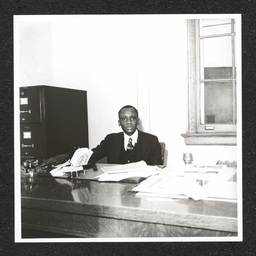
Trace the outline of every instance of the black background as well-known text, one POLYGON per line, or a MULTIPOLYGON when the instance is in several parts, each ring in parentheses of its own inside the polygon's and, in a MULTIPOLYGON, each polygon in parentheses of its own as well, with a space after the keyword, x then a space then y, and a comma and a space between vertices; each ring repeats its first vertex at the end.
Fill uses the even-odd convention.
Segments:
POLYGON ((40 0, 24 0, 16 1, 0 0, 0 112, 1 128, 0 155, 1 159, 0 166, 0 194, 1 198, 0 223, 0 255, 124 255, 226 255, 256 255, 255 237, 255 229, 256 205, 254 201, 255 195, 256 176, 255 153, 256 144, 255 139, 255 122, 256 116, 255 93, 256 73, 255 60, 256 26, 255 13, 256 5, 253 0, 227 1, 202 1, 171 1, 157 0, 153 1, 133 0, 120 1, 100 0, 40 0), (14 168, 13 93, 13 15, 64 14, 222 14, 224 13, 233 13, 242 14, 242 80, 243 142, 243 242, 169 242, 123 243, 14 243, 14 168))

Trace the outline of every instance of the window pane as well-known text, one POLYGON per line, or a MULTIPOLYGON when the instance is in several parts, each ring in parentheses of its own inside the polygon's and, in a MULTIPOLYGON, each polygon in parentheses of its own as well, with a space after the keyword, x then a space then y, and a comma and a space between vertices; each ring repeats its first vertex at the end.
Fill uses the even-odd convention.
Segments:
MULTIPOLYGON (((223 37, 212 38, 202 39, 200 42, 200 46, 201 52, 200 56, 201 62, 200 60, 201 66, 201 79, 205 79, 205 68, 219 68, 219 71, 221 76, 226 78, 232 78, 232 42, 231 37, 227 36, 223 37)), ((217 75, 216 78, 217 80, 217 75)))
POLYGON ((224 25, 211 26, 203 27, 202 30, 202 36, 217 35, 222 34, 231 33, 231 25, 229 24, 222 24, 224 25))
POLYGON ((204 84, 204 115, 205 123, 208 124, 212 123, 219 124, 232 124, 233 122, 233 87, 232 82, 208 82, 204 84))
POLYGON ((201 20, 200 21, 200 36, 221 35, 220 34, 232 33, 231 19, 209 19, 203 20, 205 19, 201 20))
POLYGON ((212 25, 222 24, 231 23, 231 19, 204 19, 200 20, 200 23, 202 27, 212 25))
POLYGON ((228 79, 232 78, 232 67, 212 67, 210 68, 205 68, 204 71, 204 79, 228 79))

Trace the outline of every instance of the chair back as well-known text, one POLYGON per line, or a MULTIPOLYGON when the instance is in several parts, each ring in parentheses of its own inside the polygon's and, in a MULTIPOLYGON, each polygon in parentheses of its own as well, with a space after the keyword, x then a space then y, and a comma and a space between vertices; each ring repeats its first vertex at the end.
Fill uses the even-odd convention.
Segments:
POLYGON ((159 142, 161 149, 161 153, 162 161, 163 165, 167 165, 166 164, 165 149, 166 147, 164 142, 159 142))

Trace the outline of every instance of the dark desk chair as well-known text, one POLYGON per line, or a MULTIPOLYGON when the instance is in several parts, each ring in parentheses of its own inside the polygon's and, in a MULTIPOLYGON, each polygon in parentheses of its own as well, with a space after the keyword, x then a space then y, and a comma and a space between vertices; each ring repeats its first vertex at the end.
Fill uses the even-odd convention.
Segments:
POLYGON ((163 165, 166 165, 166 159, 167 161, 166 156, 166 150, 165 149, 166 147, 164 142, 159 142, 161 148, 161 152, 162 160, 163 165))

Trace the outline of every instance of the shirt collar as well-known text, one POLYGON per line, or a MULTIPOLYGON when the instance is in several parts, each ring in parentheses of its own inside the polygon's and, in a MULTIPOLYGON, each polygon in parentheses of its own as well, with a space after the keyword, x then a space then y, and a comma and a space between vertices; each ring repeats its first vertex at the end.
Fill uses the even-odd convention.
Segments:
POLYGON ((124 149, 127 150, 127 147, 129 139, 132 138, 132 142, 133 146, 137 143, 138 135, 138 131, 136 128, 136 131, 130 136, 125 133, 124 134, 124 149))

